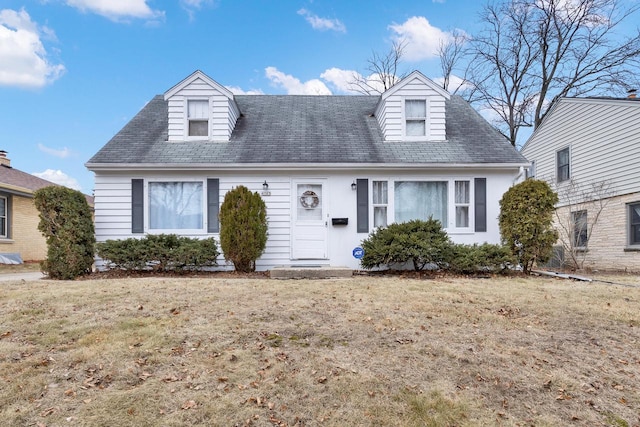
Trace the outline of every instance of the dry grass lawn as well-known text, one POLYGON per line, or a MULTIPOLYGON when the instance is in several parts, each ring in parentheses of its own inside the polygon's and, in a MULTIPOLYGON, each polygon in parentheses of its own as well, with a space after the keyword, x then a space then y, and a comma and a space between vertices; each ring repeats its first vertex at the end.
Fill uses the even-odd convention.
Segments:
MULTIPOLYGON (((214 277, 146 278, 57 282, 45 281, 0 283, 0 425, 15 426, 434 426, 500 425, 505 426, 640 426, 640 288, 548 278, 517 277, 482 279, 448 278, 420 280, 397 277, 356 277, 342 280, 284 281, 214 277)), ((640 285, 640 277, 607 278, 640 285)))

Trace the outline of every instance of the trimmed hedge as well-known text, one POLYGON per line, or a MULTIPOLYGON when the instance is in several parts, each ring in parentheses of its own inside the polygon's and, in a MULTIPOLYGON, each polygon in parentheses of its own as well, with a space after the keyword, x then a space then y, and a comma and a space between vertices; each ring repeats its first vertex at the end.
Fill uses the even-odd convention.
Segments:
POLYGON ((220 254, 215 238, 199 239, 178 236, 174 234, 161 234, 159 235, 148 235, 140 239, 132 238, 102 242, 96 244, 97 254, 104 260, 107 267, 128 270, 150 270, 166 272, 171 271, 190 271, 217 265, 217 258, 220 254))
POLYGON ((456 244, 451 241, 438 220, 430 219, 428 220, 414 220, 403 223, 395 223, 385 227, 376 229, 362 244, 364 255, 361 261, 361 266, 366 269, 379 268, 387 268, 411 266, 417 271, 428 269, 446 271, 461 274, 496 273, 505 273, 514 265, 515 260, 508 248, 504 246, 492 244, 472 245, 456 244))

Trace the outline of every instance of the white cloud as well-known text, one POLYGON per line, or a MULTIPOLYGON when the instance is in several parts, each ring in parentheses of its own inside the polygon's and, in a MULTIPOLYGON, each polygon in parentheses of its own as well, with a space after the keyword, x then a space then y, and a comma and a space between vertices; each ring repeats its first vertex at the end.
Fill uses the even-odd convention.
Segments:
POLYGON ((60 150, 47 147, 42 144, 38 143, 38 149, 43 152, 53 156, 61 158, 65 158, 69 157, 72 153, 72 151, 66 147, 60 150))
MULTIPOLYGON (((474 86, 470 82, 458 76, 452 74, 449 79, 449 86, 448 91, 451 93, 456 93, 464 91, 472 88, 474 86)), ((444 77, 439 77, 432 80, 442 88, 444 81, 444 77)))
POLYGON ((183 9, 188 13, 190 20, 194 20, 196 11, 201 9, 206 6, 211 6, 215 4, 214 0, 180 0, 180 3, 183 9))
POLYGON ((365 77, 356 71, 339 69, 334 67, 326 70, 319 76, 323 79, 328 82, 339 92, 349 94, 363 93, 354 82, 360 82, 364 86, 368 93, 380 93, 384 92, 384 86, 380 77, 375 74, 365 77))
POLYGON ((60 170, 47 169, 43 172, 36 173, 32 173, 32 175, 75 190, 81 191, 81 187, 79 183, 76 179, 69 176, 60 170))
POLYGON ((332 19, 322 18, 303 8, 297 11, 298 14, 305 17, 305 20, 311 25, 313 29, 319 30, 321 31, 330 30, 338 32, 346 33, 346 27, 340 20, 336 19, 332 19))
POLYGON ((392 37, 395 41, 405 43, 405 47, 403 51, 403 58, 409 61, 418 61, 433 58, 437 56, 437 51, 441 41, 447 41, 453 38, 451 34, 431 25, 425 17, 419 17, 415 16, 408 19, 403 24, 393 24, 388 27, 395 33, 392 37))
POLYGON ((327 87, 320 79, 313 79, 306 82, 302 82, 298 79, 290 75, 285 74, 274 67, 267 67, 265 70, 265 76, 276 86, 284 88, 289 95, 331 95, 331 91, 327 87))
POLYGON ((229 90, 235 95, 262 95, 265 93, 260 89, 251 89, 246 91, 239 87, 235 86, 224 86, 229 90))
POLYGON ((50 28, 42 27, 32 21, 28 13, 23 9, 19 11, 4 8, 0 13, 0 85, 27 87, 41 87, 56 80, 64 73, 65 67, 61 64, 55 64, 49 59, 41 39, 42 35, 54 41, 56 36, 50 28))
POLYGON ((146 0, 66 0, 66 4, 76 8, 84 12, 91 12, 105 17, 114 21, 119 21, 129 18, 137 18, 151 20, 164 18, 164 11, 154 10, 149 7, 146 0))

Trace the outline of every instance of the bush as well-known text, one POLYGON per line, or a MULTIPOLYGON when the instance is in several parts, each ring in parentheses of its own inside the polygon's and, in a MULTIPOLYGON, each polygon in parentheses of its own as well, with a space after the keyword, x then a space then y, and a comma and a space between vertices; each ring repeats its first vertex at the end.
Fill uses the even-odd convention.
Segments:
POLYGON ((456 244, 452 246, 452 254, 448 268, 451 272, 462 274, 491 273, 506 273, 516 261, 508 247, 498 245, 485 243, 481 245, 473 244, 475 245, 456 244))
POLYGON ((225 259, 232 262, 236 270, 242 272, 248 272, 255 271, 256 260, 262 255, 266 246, 268 226, 266 216, 266 206, 259 193, 250 191, 244 186, 239 186, 226 193, 225 197, 220 209, 220 243, 225 259))
POLYGON ((525 273, 529 272, 536 262, 546 262, 551 255, 553 244, 558 240, 558 234, 552 227, 554 207, 558 200, 557 195, 546 182, 534 179, 528 179, 512 187, 505 193, 500 201, 499 227, 503 241, 517 258, 525 273))
POLYGON ((178 236, 174 234, 148 235, 141 239, 131 238, 120 240, 109 240, 96 244, 97 253, 105 262, 108 268, 117 268, 127 270, 141 270, 150 269, 163 272, 172 271, 190 271, 216 265, 219 253, 216 241, 212 238, 204 239, 198 239, 178 236))
POLYGON ((434 266, 441 268, 450 262, 448 257, 451 253, 451 243, 447 234, 442 228, 440 221, 430 218, 426 220, 414 220, 403 223, 395 223, 383 228, 376 229, 362 244, 364 255, 361 261, 362 267, 367 269, 394 264, 404 264, 411 261, 416 271, 422 270, 429 266, 434 266))
POLYGON ((47 257, 41 264, 41 270, 53 279, 69 280, 91 272, 94 256, 95 236, 91 210, 87 202, 85 195, 78 191, 59 186, 50 186, 37 190, 34 194, 35 205, 39 212, 39 220, 38 228, 46 239, 47 247, 47 257))

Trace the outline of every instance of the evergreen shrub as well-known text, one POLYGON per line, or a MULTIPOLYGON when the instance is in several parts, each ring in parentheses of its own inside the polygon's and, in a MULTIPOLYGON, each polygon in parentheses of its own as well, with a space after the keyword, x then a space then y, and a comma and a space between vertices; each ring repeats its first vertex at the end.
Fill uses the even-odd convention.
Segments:
POLYGON ((91 209, 83 193, 61 186, 49 186, 37 190, 34 194, 34 203, 39 212, 39 220, 38 228, 46 239, 47 247, 47 258, 41 262, 41 270, 52 279, 69 280, 91 272, 94 258, 95 235, 91 209))
POLYGON ((500 201, 499 227, 503 243, 508 247, 517 259, 522 268, 524 273, 528 273, 536 263, 544 263, 550 258, 553 244, 558 240, 558 233, 553 228, 553 215, 558 196, 544 180, 528 179, 518 184, 513 186, 505 193, 500 201))
POLYGON ((226 260, 233 262, 236 271, 243 272, 255 271, 256 262, 266 248, 268 226, 266 215, 266 206, 260 195, 256 192, 251 192, 246 186, 238 186, 227 192, 220 208, 220 245, 226 260))
POLYGON ((159 235, 148 235, 142 238, 132 238, 117 240, 109 240, 97 243, 96 247, 98 256, 103 259, 107 268, 129 270, 151 270, 164 272, 173 271, 191 271, 217 265, 217 258, 220 254, 215 238, 200 239, 178 236, 174 234, 161 234, 159 235))

